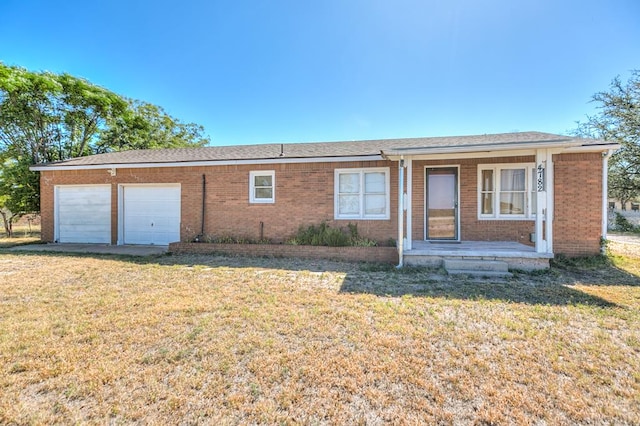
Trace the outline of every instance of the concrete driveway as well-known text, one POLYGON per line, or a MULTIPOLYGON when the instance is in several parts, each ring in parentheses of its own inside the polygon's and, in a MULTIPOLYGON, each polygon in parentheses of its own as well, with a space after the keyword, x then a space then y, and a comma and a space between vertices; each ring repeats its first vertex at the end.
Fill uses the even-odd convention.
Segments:
POLYGON ((607 233, 607 239, 614 242, 630 244, 635 244, 640 245, 640 235, 636 234, 625 234, 611 233, 607 233))
POLYGON ((58 244, 35 244, 18 246, 8 249, 11 251, 46 252, 84 253, 103 254, 112 254, 134 256, 147 256, 167 253, 168 246, 142 245, 116 245, 94 244, 56 243, 58 244))

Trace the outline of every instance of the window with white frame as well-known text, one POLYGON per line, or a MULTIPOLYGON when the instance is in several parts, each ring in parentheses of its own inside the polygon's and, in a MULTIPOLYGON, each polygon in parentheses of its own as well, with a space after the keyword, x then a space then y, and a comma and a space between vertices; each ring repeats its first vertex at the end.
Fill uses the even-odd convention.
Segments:
POLYGON ((534 164, 503 164, 499 165, 478 165, 478 216, 482 219, 526 219, 535 217, 537 191, 536 184, 536 170, 534 164))
POLYGON ((334 212, 335 219, 389 219, 390 215, 389 176, 389 168, 366 168, 362 169, 335 169, 334 186, 335 201, 334 212))
POLYGON ((250 171, 250 203, 275 203, 275 171, 250 171))

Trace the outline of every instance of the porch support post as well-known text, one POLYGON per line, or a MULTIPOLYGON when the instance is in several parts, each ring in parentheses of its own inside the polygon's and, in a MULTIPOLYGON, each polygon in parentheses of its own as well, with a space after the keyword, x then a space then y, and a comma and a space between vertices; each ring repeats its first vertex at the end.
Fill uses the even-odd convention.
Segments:
POLYGON ((611 150, 602 153, 603 160, 602 165, 602 228, 601 235, 603 239, 607 239, 608 217, 608 158, 612 155, 613 151, 611 150))
POLYGON ((536 193, 536 207, 535 230, 535 248, 537 253, 545 253, 547 250, 547 242, 544 237, 543 218, 545 207, 547 191, 546 172, 547 149, 538 149, 536 152, 536 181, 534 182, 536 193))
POLYGON ((555 186, 554 179, 554 171, 553 154, 552 150, 547 149, 546 162, 546 203, 545 226, 546 248, 547 253, 553 253, 553 233, 554 211, 554 190, 555 186))
POLYGON ((413 157, 409 156, 406 161, 406 185, 405 200, 406 222, 406 243, 405 250, 412 250, 412 158, 413 157))
POLYGON ((403 155, 398 164, 399 168, 398 173, 398 225, 397 251, 398 249, 399 262, 397 266, 399 268, 403 267, 404 244, 404 173, 405 161, 403 155))

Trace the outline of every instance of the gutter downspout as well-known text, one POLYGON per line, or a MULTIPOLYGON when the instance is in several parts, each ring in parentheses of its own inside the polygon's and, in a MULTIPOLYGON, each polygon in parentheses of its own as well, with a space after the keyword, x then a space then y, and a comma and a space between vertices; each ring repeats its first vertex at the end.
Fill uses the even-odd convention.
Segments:
POLYGON ((404 156, 401 156, 401 159, 399 161, 399 183, 398 206, 398 232, 397 245, 399 260, 399 262, 396 268, 403 268, 404 235, 404 161, 405 163, 404 156))
POLYGON ((203 239, 205 235, 205 217, 206 195, 206 176, 204 173, 202 176, 202 199, 201 220, 201 229, 200 238, 203 239))
MULTIPOLYGON (((612 154, 614 150, 609 150, 605 152, 604 151, 602 157, 603 161, 602 166, 602 228, 601 235, 603 240, 606 240, 607 236, 608 220, 608 161, 612 154)), ((603 244, 600 251, 605 252, 605 247, 603 244)))

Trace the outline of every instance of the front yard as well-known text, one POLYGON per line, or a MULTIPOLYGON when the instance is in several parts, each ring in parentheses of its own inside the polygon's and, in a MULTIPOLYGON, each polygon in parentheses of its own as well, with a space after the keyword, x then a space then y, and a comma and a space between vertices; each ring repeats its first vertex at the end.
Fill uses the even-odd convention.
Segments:
POLYGON ((548 272, 499 281, 450 278, 435 270, 404 270, 334 262, 179 255, 140 259, 116 257, 0 253, 0 423, 176 423, 353 424, 482 423, 556 424, 587 423, 640 424, 640 255, 626 247, 612 247, 626 254, 614 258, 613 265, 595 261, 577 265, 568 262, 548 272))

